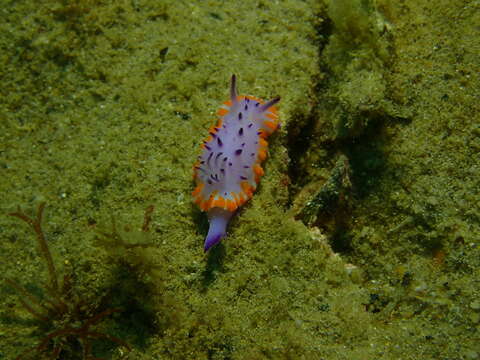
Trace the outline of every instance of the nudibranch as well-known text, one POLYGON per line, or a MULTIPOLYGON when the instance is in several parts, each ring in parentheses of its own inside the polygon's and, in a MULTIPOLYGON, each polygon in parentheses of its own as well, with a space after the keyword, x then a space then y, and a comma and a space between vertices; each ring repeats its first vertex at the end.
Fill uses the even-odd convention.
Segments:
POLYGON ((194 179, 196 183, 196 187, 192 193, 194 200, 201 210, 207 212, 209 223, 209 230, 205 240, 204 247, 205 252, 226 236, 227 224, 236 210, 253 196, 261 177, 265 173, 260 164, 267 158, 267 143, 266 138, 280 126, 277 111, 275 105, 281 100, 278 96, 266 102, 261 99, 248 95, 237 95, 235 74, 231 76, 230 100, 224 102, 217 113, 219 122, 214 126, 210 127, 208 136, 201 145, 202 153, 194 165, 194 179))

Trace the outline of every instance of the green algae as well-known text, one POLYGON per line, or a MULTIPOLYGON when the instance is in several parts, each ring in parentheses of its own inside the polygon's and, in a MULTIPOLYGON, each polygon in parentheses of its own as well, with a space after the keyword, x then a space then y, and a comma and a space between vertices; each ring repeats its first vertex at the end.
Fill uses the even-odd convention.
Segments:
MULTIPOLYGON (((83 291, 90 295, 116 286, 121 303, 132 303, 119 325, 125 339, 133 342, 132 359, 249 359, 472 358, 478 357, 478 245, 478 125, 474 120, 479 111, 474 91, 478 86, 478 5, 474 2, 404 2, 395 5, 385 1, 285 2, 133 2, 6 2, 2 8, 0 130, 1 213, 48 201, 45 228, 54 259, 74 268, 83 291), (228 94, 228 80, 232 73, 238 74, 240 92, 267 98, 281 94, 280 113, 284 128, 271 139, 266 174, 256 195, 231 222, 228 238, 205 257, 201 245, 206 232, 206 218, 191 203, 191 167, 198 153, 197 147, 213 120, 213 113, 228 94), (349 158, 352 174, 347 203, 327 226, 316 220, 310 228, 295 220, 290 205, 299 190, 311 183, 319 192, 341 156, 349 158), (113 215, 127 243, 148 243, 148 247, 108 249, 98 244, 96 228, 107 228, 113 215), (149 236, 126 230, 141 225, 145 207, 155 205, 149 236)), ((47 276, 31 242, 31 233, 0 216, 0 271, 33 288, 47 276)), ((0 357, 11 359, 39 339, 16 302, 15 297, 2 283, 0 311, 0 357)), ((121 358, 120 349, 111 352, 112 359, 121 358)))
POLYGON ((382 328, 388 341, 380 341, 375 335, 372 344, 380 349, 375 357, 390 358, 431 358, 446 357, 477 358, 478 317, 470 305, 478 290, 478 203, 473 198, 478 195, 478 168, 474 159, 478 158, 476 114, 480 113, 473 95, 479 76, 459 69, 478 69, 473 53, 479 49, 479 42, 471 37, 472 25, 478 18, 478 5, 470 3, 411 3, 400 5, 370 2, 341 1, 331 3, 326 12, 332 20, 332 36, 321 55, 333 80, 321 88, 317 113, 309 127, 309 137, 318 139, 320 143, 311 143, 296 161, 303 167, 295 173, 302 185, 293 203, 298 203, 306 188, 311 193, 320 193, 336 167, 330 159, 346 155, 350 161, 352 186, 347 208, 335 216, 333 223, 324 221, 325 215, 320 213, 315 224, 331 235, 332 248, 364 271, 370 296, 366 307, 389 325, 382 328), (351 28, 365 28, 363 37, 345 35, 345 18, 351 28), (375 28, 377 10, 387 27, 375 28), (408 348, 417 348, 418 354, 409 353, 408 348))

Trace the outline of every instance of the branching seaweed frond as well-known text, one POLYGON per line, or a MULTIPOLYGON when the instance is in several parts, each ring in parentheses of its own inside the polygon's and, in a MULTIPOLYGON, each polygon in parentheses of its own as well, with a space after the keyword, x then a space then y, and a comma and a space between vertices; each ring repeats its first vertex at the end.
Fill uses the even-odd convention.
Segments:
POLYGON ((79 297, 71 293, 75 290, 71 283, 71 277, 66 274, 61 285, 58 280, 56 269, 41 224, 45 203, 40 203, 35 217, 30 217, 19 210, 8 215, 18 218, 27 223, 34 231, 41 253, 47 264, 49 276, 49 285, 44 287, 45 291, 52 298, 40 299, 35 297, 15 281, 8 278, 4 281, 20 295, 19 302, 30 314, 49 328, 53 329, 44 336, 38 344, 27 349, 17 356, 16 360, 24 359, 28 354, 30 358, 35 358, 42 353, 49 350, 53 359, 63 358, 63 352, 76 343, 81 345, 82 351, 82 359, 87 360, 101 360, 92 356, 92 347, 91 340, 103 338, 131 350, 130 346, 124 341, 114 336, 97 331, 93 328, 110 315, 121 310, 112 308, 101 311, 92 316, 97 310, 96 306, 92 304, 91 306, 79 297))

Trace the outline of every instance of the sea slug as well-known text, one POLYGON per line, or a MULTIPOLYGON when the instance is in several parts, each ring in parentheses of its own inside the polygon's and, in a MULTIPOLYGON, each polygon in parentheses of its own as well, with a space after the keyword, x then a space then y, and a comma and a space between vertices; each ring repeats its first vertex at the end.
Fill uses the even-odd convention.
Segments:
POLYGON ((277 111, 275 105, 281 100, 278 96, 267 102, 249 95, 237 95, 235 74, 231 76, 230 100, 223 103, 217 113, 219 118, 217 124, 209 129, 209 135, 201 145, 202 153, 194 165, 194 179, 196 183, 196 187, 192 193, 194 200, 201 210, 207 212, 209 223, 209 230, 204 245, 205 252, 226 236, 226 227, 231 217, 238 208, 251 198, 264 172, 260 164, 267 156, 267 143, 266 138, 280 126, 277 111))

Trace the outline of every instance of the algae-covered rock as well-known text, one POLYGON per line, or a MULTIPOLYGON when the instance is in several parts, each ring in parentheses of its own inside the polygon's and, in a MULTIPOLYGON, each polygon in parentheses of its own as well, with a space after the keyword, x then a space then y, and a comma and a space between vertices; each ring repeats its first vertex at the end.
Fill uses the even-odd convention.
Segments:
MULTIPOLYGON (((3 214, 47 200, 50 205, 45 228, 54 262, 73 269, 87 299, 105 291, 125 309, 98 328, 117 335, 132 345, 131 359, 406 359, 475 358, 478 354, 478 282, 480 265, 478 184, 479 132, 478 2, 409 0, 399 2, 378 0, 282 1, 249 0, 236 2, 122 1, 35 2, 3 1, 0 25, 0 171, 3 214), (228 78, 237 73, 245 92, 264 98, 280 95, 279 112, 282 126, 270 142, 264 177, 253 198, 233 218, 226 240, 206 256, 202 249, 207 219, 191 205, 191 167, 199 153, 198 146, 215 120, 215 111, 228 97, 228 78), (145 207, 155 204, 149 234, 140 228, 145 207), (116 230, 109 227, 111 214, 118 218, 116 230), (341 172, 344 157, 348 160, 349 172, 341 172), (99 243, 98 227, 107 236, 99 243)), ((35 284, 48 276, 25 230, 0 215, 0 271, 38 294, 35 284)), ((39 341, 36 325, 27 317, 12 290, 2 283, 0 307, 0 358, 10 359, 39 341)), ((94 354, 120 359, 127 355, 113 345, 94 354)), ((64 356, 68 360, 81 358, 81 351, 64 356)))
POLYGON ((335 165, 329 177, 326 181, 314 181, 304 186, 295 199, 293 204, 292 209, 296 217, 300 219, 310 226, 318 222, 320 216, 324 221, 328 213, 330 215, 336 211, 341 202, 346 202, 345 198, 351 189, 350 174, 351 170, 346 156, 340 155, 336 161, 335 165))
POLYGON ((391 39, 390 28, 376 1, 341 0, 328 2, 327 13, 333 24, 333 31, 322 54, 325 64, 332 73, 334 81, 330 82, 331 86, 326 95, 330 99, 329 120, 333 122, 334 132, 330 135, 336 138, 355 137, 361 135, 370 121, 383 117, 389 116, 389 102, 385 74, 388 70, 389 61, 393 55, 390 43, 391 39), (385 25, 379 26, 379 21, 385 25))

